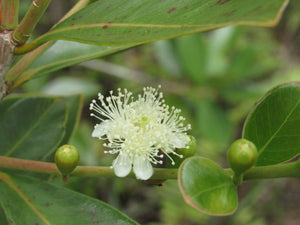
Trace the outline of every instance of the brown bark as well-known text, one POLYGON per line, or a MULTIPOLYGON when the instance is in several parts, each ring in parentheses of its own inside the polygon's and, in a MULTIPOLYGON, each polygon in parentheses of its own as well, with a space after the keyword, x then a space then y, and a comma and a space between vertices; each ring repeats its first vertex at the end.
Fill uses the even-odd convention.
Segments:
POLYGON ((7 88, 5 82, 5 76, 10 66, 12 60, 13 52, 15 46, 11 39, 11 31, 2 31, 4 32, 0 33, 0 101, 4 98, 7 92, 7 88))

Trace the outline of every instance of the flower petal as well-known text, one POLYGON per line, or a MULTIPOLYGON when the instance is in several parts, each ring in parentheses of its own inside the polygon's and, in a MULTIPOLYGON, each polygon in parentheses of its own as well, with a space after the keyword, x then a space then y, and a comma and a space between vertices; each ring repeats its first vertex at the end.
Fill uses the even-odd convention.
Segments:
POLYGON ((105 120, 107 121, 100 122, 102 123, 96 125, 92 133, 92 137, 96 137, 100 139, 101 139, 101 137, 105 135, 107 132, 107 128, 109 121, 105 120))
POLYGON ((135 174, 137 179, 144 180, 148 180, 153 174, 153 168, 149 160, 145 157, 141 156, 136 156, 134 160, 133 170, 135 174))
POLYGON ((190 138, 185 134, 179 133, 175 133, 172 138, 171 137, 170 143, 174 145, 174 147, 179 148, 183 148, 187 145, 190 140, 190 138))
POLYGON ((116 175, 116 176, 120 177, 124 177, 128 175, 130 173, 132 166, 131 160, 130 159, 128 155, 128 154, 120 152, 118 156, 113 162, 112 166, 116 175))

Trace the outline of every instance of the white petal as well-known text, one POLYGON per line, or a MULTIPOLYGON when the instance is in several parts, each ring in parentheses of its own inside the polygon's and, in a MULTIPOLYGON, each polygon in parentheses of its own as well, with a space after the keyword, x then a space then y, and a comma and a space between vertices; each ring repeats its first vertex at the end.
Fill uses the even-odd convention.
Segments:
POLYGON ((137 179, 144 180, 148 180, 153 174, 153 168, 150 162, 146 157, 139 156, 134 159, 134 161, 133 170, 135 174, 137 179))
POLYGON ((107 127, 109 123, 110 122, 106 120, 106 121, 101 122, 101 123, 96 125, 92 133, 92 137, 98 137, 99 139, 106 134, 107 130, 107 127))
POLYGON ((176 135, 175 133, 170 141, 170 143, 174 145, 174 147, 179 148, 184 148, 188 143, 190 140, 190 138, 186 135, 181 133, 177 133, 176 135))
POLYGON ((132 165, 131 161, 128 155, 123 153, 119 153, 118 157, 113 161, 112 166, 116 175, 116 176, 120 177, 124 177, 128 175, 130 173, 132 166, 132 165))

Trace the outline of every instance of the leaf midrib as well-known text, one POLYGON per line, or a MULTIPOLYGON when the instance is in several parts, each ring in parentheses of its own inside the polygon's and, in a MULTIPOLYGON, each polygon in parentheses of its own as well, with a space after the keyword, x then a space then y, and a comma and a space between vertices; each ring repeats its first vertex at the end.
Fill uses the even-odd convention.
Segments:
POLYGON ((225 184, 221 184, 210 188, 204 189, 206 190, 201 191, 196 194, 190 197, 192 198, 196 198, 204 193, 209 192, 214 190, 223 188, 224 187, 229 186, 232 184, 230 183, 223 183, 225 184))

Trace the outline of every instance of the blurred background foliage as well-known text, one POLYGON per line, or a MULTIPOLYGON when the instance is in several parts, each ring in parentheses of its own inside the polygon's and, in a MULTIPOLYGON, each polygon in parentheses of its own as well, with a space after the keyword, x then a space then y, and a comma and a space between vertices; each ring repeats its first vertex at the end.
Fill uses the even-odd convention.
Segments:
MULTIPOLYGON (((278 84, 300 79, 300 5, 298 0, 292 0, 286 10, 280 23, 274 28, 242 27, 229 27, 199 34, 195 34, 136 47, 117 54, 83 63, 56 72, 41 76, 28 82, 20 88, 18 92, 35 92, 61 96, 80 93, 84 96, 85 103, 80 123, 71 141, 80 151, 82 165, 110 165, 114 157, 103 154, 102 142, 91 137, 93 126, 97 121, 90 118, 88 106, 92 98, 96 98, 98 91, 104 94, 121 86, 137 93, 142 91, 142 86, 155 86, 161 84, 168 104, 183 109, 182 113, 193 127, 190 133, 196 137, 198 145, 196 154, 207 157, 228 168, 225 155, 230 143, 241 136, 243 122, 252 105, 268 90, 278 84)), ((176 181, 167 181, 160 185, 153 185, 132 179, 86 178, 71 178, 68 187, 105 201, 119 209, 141 224, 158 225, 196 225, 201 224, 230 225, 293 225, 300 224, 299 207, 299 179, 284 179, 250 182, 244 184, 239 188, 240 204, 235 214, 228 217, 213 217, 205 215, 186 205, 179 191, 176 181)), ((38 27, 36 35, 46 32, 76 2, 53 0, 49 8, 38 27)), ((21 10, 24 14, 31 1, 21 1, 21 10)), ((60 179, 53 176, 52 180, 61 184, 60 179)))

